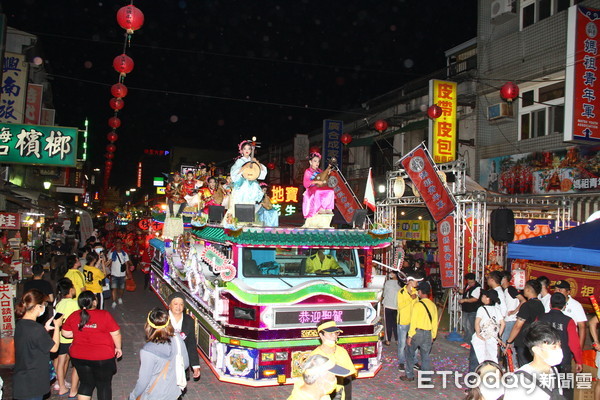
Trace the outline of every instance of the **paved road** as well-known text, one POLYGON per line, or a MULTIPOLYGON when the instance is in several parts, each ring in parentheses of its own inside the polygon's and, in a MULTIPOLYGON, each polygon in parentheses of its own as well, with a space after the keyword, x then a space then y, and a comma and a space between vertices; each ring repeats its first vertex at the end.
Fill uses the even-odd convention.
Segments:
MULTIPOLYGON (((108 307, 121 327, 123 338, 123 358, 118 363, 118 371, 113 380, 113 399, 125 399, 135 384, 139 367, 139 357, 138 352, 144 343, 143 327, 148 310, 161 304, 152 292, 141 290, 141 273, 137 272, 138 291, 125 294, 124 304, 114 310, 108 307)), ((406 383, 399 380, 400 373, 396 370, 396 347, 394 343, 388 347, 384 346, 384 367, 375 378, 356 380, 353 387, 354 400, 367 399, 371 400, 382 399, 460 399, 464 397, 464 391, 451 386, 445 389, 441 387, 441 379, 435 379, 435 389, 417 389, 415 382, 406 383)), ((262 400, 287 399, 292 389, 291 385, 278 387, 254 388, 219 382, 201 359, 202 377, 199 382, 190 382, 184 399, 221 400, 227 399, 262 400)), ((467 367, 467 352, 456 343, 447 341, 443 331, 433 347, 432 354, 435 369, 465 372, 467 367)), ((4 389, 4 399, 12 399, 11 370, 0 368, 0 374, 5 382, 4 389)), ((53 394, 50 399, 60 399, 59 395, 53 394)))

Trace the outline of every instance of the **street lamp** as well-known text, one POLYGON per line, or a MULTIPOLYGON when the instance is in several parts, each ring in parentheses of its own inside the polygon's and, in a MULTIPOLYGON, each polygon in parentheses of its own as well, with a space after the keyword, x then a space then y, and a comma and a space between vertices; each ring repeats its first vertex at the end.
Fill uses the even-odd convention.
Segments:
POLYGON ((49 190, 51 186, 51 182, 49 181, 44 181, 43 184, 44 189, 49 190))

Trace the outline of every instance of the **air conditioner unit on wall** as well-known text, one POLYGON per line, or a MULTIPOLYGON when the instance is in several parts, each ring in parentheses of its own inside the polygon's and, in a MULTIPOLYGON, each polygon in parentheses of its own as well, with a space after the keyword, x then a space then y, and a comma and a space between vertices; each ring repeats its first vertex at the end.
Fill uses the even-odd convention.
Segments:
POLYGON ((491 5, 491 19, 493 23, 502 23, 516 15, 516 0, 492 0, 491 5))
POLYGON ((506 103, 498 103, 488 107, 487 111, 488 113, 488 120, 491 121, 496 120, 507 117, 513 117, 513 109, 512 104, 506 103))

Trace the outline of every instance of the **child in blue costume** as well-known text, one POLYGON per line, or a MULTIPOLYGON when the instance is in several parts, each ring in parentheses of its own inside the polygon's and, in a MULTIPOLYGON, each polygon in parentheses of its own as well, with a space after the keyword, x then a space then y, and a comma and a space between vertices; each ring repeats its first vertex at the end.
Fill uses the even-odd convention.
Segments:
POLYGON ((253 161, 257 163, 260 167, 260 174, 257 179, 263 180, 266 178, 267 170, 265 166, 259 163, 256 159, 252 157, 252 142, 248 140, 240 142, 239 147, 240 156, 235 162, 230 171, 231 180, 233 185, 230 202, 229 211, 234 216, 235 208, 235 204, 251 204, 255 205, 262 200, 264 194, 259 184, 258 180, 247 180, 242 174, 244 165, 253 161))

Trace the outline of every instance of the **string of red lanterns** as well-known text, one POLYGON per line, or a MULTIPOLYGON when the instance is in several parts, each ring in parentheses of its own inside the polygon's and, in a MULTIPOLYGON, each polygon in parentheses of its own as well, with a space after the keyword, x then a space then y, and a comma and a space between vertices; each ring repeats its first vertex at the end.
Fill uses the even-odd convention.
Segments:
POLYGON ((509 103, 510 103, 519 96, 519 88, 515 83, 511 82, 507 82, 501 87, 500 91, 500 95, 503 99, 509 103))
POLYGON ((388 128, 388 124, 386 120, 377 120, 376 122, 375 120, 374 126, 375 130, 377 130, 380 134, 388 128))
POLYGON ((107 139, 109 143, 106 147, 103 192, 106 193, 117 147, 114 143, 119 139, 116 131, 121 125, 121 120, 118 115, 125 105, 123 99, 127 95, 128 89, 123 83, 126 75, 132 72, 135 64, 132 58, 126 54, 126 50, 130 45, 131 37, 135 31, 141 28, 144 22, 144 15, 141 10, 134 6, 131 0, 131 4, 120 8, 117 12, 116 19, 120 27, 126 30, 123 48, 123 53, 117 56, 113 60, 113 67, 119 74, 118 82, 111 86, 111 95, 113 96, 109 101, 109 105, 113 112, 113 116, 108 119, 108 126, 113 129, 107 134, 107 139))

